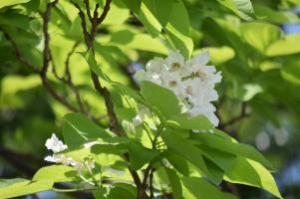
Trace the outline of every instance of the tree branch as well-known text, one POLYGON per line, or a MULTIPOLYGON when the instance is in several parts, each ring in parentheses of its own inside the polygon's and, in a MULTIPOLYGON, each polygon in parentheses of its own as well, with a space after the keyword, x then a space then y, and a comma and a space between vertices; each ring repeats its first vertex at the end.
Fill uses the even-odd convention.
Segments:
POLYGON ((4 37, 5 37, 7 41, 9 41, 14 50, 16 58, 27 67, 37 73, 39 73, 39 71, 38 67, 37 67, 25 59, 22 54, 17 44, 16 43, 8 33, 3 30, 1 31, 4 33, 4 37))
POLYGON ((106 17, 108 13, 108 12, 110 9, 110 5, 112 1, 113 0, 106 0, 106 4, 105 5, 102 13, 98 19, 97 18, 97 23, 98 25, 102 23, 106 17))
MULTIPOLYGON (((87 30, 86 21, 84 14, 79 5, 73 2, 74 6, 78 9, 80 18, 82 22, 81 23, 84 36, 87 47, 89 49, 92 51, 93 55, 95 54, 93 46, 95 39, 98 26, 103 22, 108 13, 110 8, 111 0, 106 0, 106 2, 102 13, 98 19, 98 14, 97 10, 99 6, 97 4, 94 11, 94 15, 92 20, 90 21, 92 26, 90 34, 87 30)), ((92 81, 96 90, 104 99, 107 111, 108 116, 110 121, 110 128, 116 135, 121 136, 125 136, 126 134, 120 126, 116 115, 114 111, 114 107, 109 90, 106 87, 102 86, 96 73, 91 70, 91 75, 92 81)), ((138 190, 137 197, 139 199, 148 199, 148 197, 144 186, 139 177, 137 172, 130 168, 129 167, 129 171, 136 185, 138 190)), ((124 156, 127 161, 129 161, 129 157, 128 153, 125 153, 124 156)))
POLYGON ((3 31, 5 37, 11 44, 14 50, 17 60, 19 61, 32 70, 36 73, 40 75, 42 82, 45 87, 52 96, 58 101, 72 111, 78 112, 78 109, 70 104, 69 102, 65 100, 65 98, 57 93, 52 87, 49 82, 46 78, 42 78, 41 73, 41 71, 34 65, 25 59, 22 54, 17 44, 7 32, 3 31))
POLYGON ((240 115, 236 117, 231 119, 228 121, 224 123, 219 125, 220 130, 221 129, 224 129, 228 127, 229 126, 231 126, 240 121, 249 116, 249 114, 247 114, 246 110, 247 106, 246 103, 242 103, 241 112, 241 114, 240 115))
POLYGON ((89 0, 84 0, 84 3, 86 7, 87 12, 86 10, 89 20, 92 21, 92 15, 91 17, 90 7, 89 0))
POLYGON ((50 54, 49 41, 50 43, 50 36, 48 32, 48 26, 50 19, 51 15, 51 11, 53 7, 57 4, 58 0, 56 0, 52 2, 47 4, 47 7, 45 12, 43 15, 43 26, 44 42, 43 59, 43 65, 41 70, 40 73, 42 79, 46 79, 46 76, 49 65, 51 55, 50 54))

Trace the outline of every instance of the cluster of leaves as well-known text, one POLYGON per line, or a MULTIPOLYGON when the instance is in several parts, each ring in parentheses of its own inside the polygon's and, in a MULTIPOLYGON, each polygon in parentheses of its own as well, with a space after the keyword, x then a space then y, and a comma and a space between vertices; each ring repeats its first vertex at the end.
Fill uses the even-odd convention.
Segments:
MULTIPOLYGON (((260 120, 270 120, 275 124, 280 126, 280 118, 274 114, 274 106, 280 106, 279 112, 290 110, 299 118, 300 112, 297 103, 300 99, 298 92, 300 81, 299 70, 300 66, 295 57, 300 51, 299 45, 300 35, 285 36, 276 24, 298 20, 298 16, 286 12, 276 12, 268 7, 272 3, 252 3, 248 0, 217 0, 213 1, 195 0, 149 0, 77 1, 1 0, 0 5, 0 57, 2 65, 11 66, 10 73, 19 73, 27 77, 2 74, 1 107, 19 109, 25 106, 22 96, 15 93, 38 87, 40 78, 44 87, 53 98, 49 99, 51 108, 58 121, 64 120, 62 125, 64 140, 70 149, 65 154, 80 162, 90 158, 96 160, 96 167, 91 175, 87 174, 86 180, 94 182, 95 186, 88 186, 84 184, 75 168, 62 165, 54 165, 41 168, 31 180, 17 179, 0 181, 0 198, 14 197, 48 190, 61 191, 92 190, 95 198, 146 198, 155 195, 171 195, 175 198, 236 198, 233 194, 220 191, 220 182, 243 184, 261 188, 280 198, 281 197, 270 171, 274 170, 267 160, 251 146, 240 143, 225 132, 238 130, 229 128, 237 120, 229 118, 239 110, 231 111, 231 104, 246 104, 255 117, 242 130, 246 132, 253 123, 257 124, 257 114, 260 120), (166 55, 169 48, 178 49, 187 58, 202 49, 204 44, 212 55, 212 63, 217 64, 223 73, 224 82, 220 87, 222 96, 227 99, 226 104, 220 104, 220 119, 229 121, 222 122, 219 130, 213 128, 206 118, 200 115, 193 118, 180 114, 180 105, 174 94, 168 90, 148 82, 143 82, 140 86, 140 92, 130 89, 136 85, 132 78, 130 68, 122 66, 129 62, 145 60, 157 54, 166 55), (138 126, 132 126, 130 122, 145 106, 153 113, 138 126), (83 144, 90 141, 99 141, 90 148, 84 148, 83 144), (97 92, 92 88, 90 72, 97 76, 92 79, 97 92), (58 188, 59 182, 69 186, 67 190, 58 188), (99 26, 92 22, 95 16, 100 21, 99 26), (192 133, 195 129, 202 133, 192 133)), ((295 1, 287 0, 280 5, 287 8, 300 4, 295 1)), ((38 146, 42 146, 43 141, 39 140, 38 146)))
MULTIPOLYGON (((131 120, 136 113, 133 103, 142 103, 152 110, 157 118, 149 118, 150 122, 159 120, 158 129, 151 130, 147 121, 143 122, 142 126, 128 132, 127 136, 117 137, 106 130, 96 125, 80 114, 66 114, 63 130, 64 140, 71 150, 64 154, 71 157, 75 160, 83 162, 87 158, 92 158, 96 161, 98 173, 93 173, 96 181, 103 182, 93 191, 96 198, 101 198, 105 196, 109 198, 137 198, 137 187, 130 185, 131 177, 127 169, 139 171, 145 169, 143 183, 149 184, 146 177, 150 178, 149 172, 153 172, 154 183, 149 191, 172 193, 175 198, 199 198, 203 197, 218 198, 235 198, 233 195, 219 191, 217 187, 223 180, 234 183, 239 183, 262 188, 281 198, 272 175, 266 168, 272 169, 270 163, 258 152, 252 147, 239 143, 225 133, 214 128, 204 116, 189 118, 180 113, 180 106, 176 97, 171 91, 149 82, 142 82, 140 94, 116 84, 117 89, 122 88, 122 98, 127 98, 126 103, 116 107, 120 121, 131 120), (82 147, 87 141, 100 141, 89 149, 82 147), (200 129, 203 133, 196 134, 191 131, 200 129), (115 169, 114 173, 105 168, 115 169), (129 157, 129 161, 125 158, 127 153, 129 157), (120 175, 121 171, 125 172, 120 175)), ((24 194, 28 194, 51 189, 54 183, 63 182, 81 182, 76 169, 66 166, 59 165, 40 168, 31 181, 18 181, 11 184, 9 179, 7 187, 2 188, 1 197, 12 197, 24 194)))

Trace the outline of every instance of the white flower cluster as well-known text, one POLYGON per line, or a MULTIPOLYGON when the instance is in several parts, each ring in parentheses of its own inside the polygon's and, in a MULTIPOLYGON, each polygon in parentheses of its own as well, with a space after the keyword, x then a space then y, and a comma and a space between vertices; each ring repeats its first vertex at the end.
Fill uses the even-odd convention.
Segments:
POLYGON ((95 167, 94 162, 89 160, 89 161, 84 162, 84 164, 78 161, 75 161, 73 158, 65 156, 64 154, 57 154, 64 151, 68 148, 68 146, 64 144, 61 140, 60 141, 54 133, 53 133, 51 137, 52 138, 47 139, 45 145, 47 149, 52 151, 53 153, 53 155, 45 157, 45 161, 67 165, 75 167, 78 171, 81 171, 84 167, 84 166, 90 169, 92 169, 95 167))
POLYGON ((216 109, 212 102, 218 100, 218 94, 215 88, 215 84, 220 82, 222 77, 221 72, 217 72, 215 66, 208 66, 207 64, 210 58, 209 53, 205 52, 192 58, 192 59, 186 61, 180 53, 176 52, 171 52, 167 58, 155 58, 147 63, 146 70, 138 71, 135 76, 139 81, 146 80, 156 83, 173 91, 183 104, 182 112, 190 114, 192 116, 200 115, 201 114, 207 117, 213 125, 217 126, 219 121, 215 114, 216 109))

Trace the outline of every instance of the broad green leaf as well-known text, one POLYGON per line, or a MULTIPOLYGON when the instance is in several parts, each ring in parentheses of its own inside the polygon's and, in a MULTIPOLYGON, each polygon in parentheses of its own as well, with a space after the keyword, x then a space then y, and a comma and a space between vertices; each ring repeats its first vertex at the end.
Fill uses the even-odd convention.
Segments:
POLYGON ((201 52, 209 51, 211 59, 211 63, 216 64, 221 64, 226 62, 234 58, 236 54, 234 50, 230 47, 226 46, 221 46, 223 47, 212 47, 202 48, 204 49, 194 51, 193 55, 197 55, 200 51, 201 52))
POLYGON ((162 115, 168 118, 174 115, 178 115, 180 113, 180 109, 179 102, 175 94, 170 90, 148 81, 145 81, 141 82, 141 94, 144 98, 146 102, 147 103, 155 110, 162 113, 162 115))
POLYGON ((254 16, 254 10, 252 4, 250 0, 217 0, 219 3, 230 10, 238 16, 246 20, 252 20, 254 16))
POLYGON ((127 46, 127 47, 135 49, 140 50, 157 53, 166 55, 168 52, 167 48, 165 46, 162 41, 157 38, 153 38, 146 34, 137 34, 133 39, 127 46))
POLYGON ((109 144, 97 144, 93 146, 92 145, 91 151, 92 153, 97 154, 113 154, 120 155, 122 154, 120 150, 117 145, 109 144))
POLYGON ((1 0, 0 3, 0 9, 4 7, 13 5, 18 4, 26 3, 30 1, 31 0, 1 0))
POLYGON ((225 171, 230 169, 233 165, 234 160, 235 162, 236 157, 235 155, 223 152, 220 150, 216 150, 211 148, 204 145, 200 145, 196 147, 198 147, 200 148, 206 158, 213 162, 220 168, 225 171))
POLYGON ((156 0, 150 1, 144 0, 142 4, 144 5, 146 11, 147 11, 146 16, 142 15, 140 18, 141 20, 148 30, 153 36, 157 36, 163 27, 166 32, 168 40, 172 46, 176 49, 180 50, 183 55, 187 58, 192 54, 193 48, 193 40, 189 37, 190 33, 190 27, 189 16, 184 4, 181 0, 166 0, 162 1, 156 0), (149 26, 149 19, 157 23, 152 23, 149 26), (157 24, 156 27, 153 25, 157 24))
POLYGON ((70 182, 78 180, 78 174, 77 170, 72 167, 67 166, 63 165, 53 165, 51 166, 43 167, 37 171, 33 177, 32 181, 41 181, 45 180, 55 182, 70 182))
POLYGON ((112 4, 110 5, 110 9, 104 21, 103 20, 103 25, 120 25, 124 23, 130 16, 130 13, 128 9, 123 4, 123 0, 114 0, 112 4))
POLYGON ((300 85, 300 61, 298 60, 292 60, 292 59, 283 63, 283 66, 281 72, 282 77, 287 81, 292 83, 296 85, 300 85))
POLYGON ((145 0, 142 2, 146 5, 163 27, 165 27, 168 22, 170 18, 170 15, 173 9, 174 0, 166 0, 162 1, 158 0, 153 0, 151 1, 145 0))
POLYGON ((281 30, 276 26, 271 24, 258 22, 255 22, 251 23, 246 23, 241 25, 241 30, 242 36, 248 43, 254 47, 260 52, 264 55, 267 49, 270 45, 271 44, 280 39, 281 35, 281 30))
POLYGON ((112 82, 112 85, 116 90, 117 91, 123 95, 126 95, 134 99, 138 102, 143 103, 143 100, 140 94, 135 90, 128 86, 121 84, 117 82, 112 82))
POLYGON ((271 8, 270 7, 258 4, 256 6, 254 3, 254 7, 255 13, 256 14, 258 18, 263 18, 263 19, 271 22, 276 23, 282 24, 283 23, 289 22, 289 18, 285 15, 285 13, 279 10, 274 10, 271 8))
MULTIPOLYGON (((225 173, 223 169, 222 169, 215 163, 209 159, 205 157, 204 156, 205 164, 206 164, 210 174, 209 177, 210 178, 207 178, 208 181, 217 186, 219 186, 221 183, 223 179, 224 175, 224 173, 225 173)), ((219 159, 218 161, 220 161, 219 159)))
POLYGON ((157 19, 150 10, 145 3, 146 2, 142 2, 141 5, 141 7, 138 15, 140 20, 143 24, 149 33, 153 36, 158 36, 160 33, 162 29, 162 27, 158 20, 157 19))
POLYGON ((28 182, 28 180, 23 178, 15 178, 11 179, 0 179, 0 189, 14 184, 24 182, 28 182))
MULTIPOLYGON (((271 164, 266 160, 260 152, 259 152, 253 147, 249 145, 238 143, 233 140, 226 138, 215 133, 200 133, 202 134, 197 134, 193 135, 194 139, 196 139, 207 146, 212 148, 215 149, 223 151, 230 154, 242 156, 259 162, 268 167, 268 168, 272 168, 271 164)), ((226 133, 221 133, 219 130, 219 134, 224 134, 226 133)))
POLYGON ((63 128, 63 133, 65 142, 66 142, 70 149, 76 149, 76 148, 90 140, 101 139, 105 140, 111 138, 111 137, 107 132, 105 129, 103 129, 91 121, 81 114, 77 113, 70 113, 72 114, 67 114, 64 118, 65 122, 63 128))
POLYGON ((300 52, 300 44, 299 46, 300 40, 300 34, 296 34, 292 35, 289 35, 280 40, 277 41, 270 45, 266 52, 267 55, 270 56, 280 56, 293 54, 298 53, 300 52))
POLYGON ((142 0, 122 0, 127 7, 134 12, 137 13, 139 12, 142 0))
POLYGON ((182 191, 182 187, 181 184, 180 179, 174 170, 167 168, 165 168, 166 172, 172 188, 172 193, 175 199, 183 199, 182 191))
POLYGON ((183 129, 196 130, 208 130, 213 128, 213 126, 207 118, 206 116, 200 115, 193 117, 187 116, 189 115, 179 114, 181 115, 176 115, 172 117, 167 121, 166 120, 166 124, 171 126, 183 129))
POLYGON ((46 180, 40 181, 35 181, 37 182, 26 180, 28 181, 18 182, 12 184, 3 188, 0 188, 0 198, 12 198, 27 195, 44 191, 51 190, 53 183, 54 182, 46 180))
POLYGON ((130 158, 130 162, 133 169, 137 170, 139 169, 146 164, 151 162, 155 157, 159 155, 159 152, 145 148, 141 143, 137 142, 133 141, 135 142, 130 142, 128 145, 130 158))
POLYGON ((97 190, 92 191, 93 197, 96 199, 107 199, 106 194, 107 196, 108 189, 102 186, 101 187, 96 189, 97 190))
POLYGON ((176 151, 169 149, 163 153, 163 156, 167 158, 168 160, 173 166, 178 171, 184 175, 188 176, 190 172, 189 170, 189 166, 188 165, 187 160, 186 160, 181 156, 176 153, 176 151))
POLYGON ((199 169, 206 174, 208 174, 208 170, 203 159, 203 152, 198 148, 194 146, 193 147, 193 142, 181 136, 176 132, 172 132, 169 130, 162 132, 161 136, 168 147, 168 148, 173 150, 174 151, 179 155, 190 161, 192 163, 199 169), (185 146, 183 147, 177 147, 179 146, 185 146))
POLYGON ((176 28, 169 24, 168 25, 166 28, 167 36, 168 41, 171 43, 174 48, 179 50, 185 57, 185 58, 189 58, 193 50, 193 42, 191 38, 183 34, 177 30, 176 29, 176 28))
POLYGON ((108 42, 111 42, 110 45, 115 44, 119 45, 117 46, 133 49, 141 50, 145 51, 158 53, 163 54, 167 54, 168 52, 167 48, 165 46, 159 38, 152 38, 150 35, 142 33, 136 33, 132 31, 128 30, 121 30, 111 34, 111 40, 108 42))
POLYGON ((255 161, 245 158, 240 157, 236 159, 235 163, 231 169, 225 173, 225 180, 226 180, 233 183, 237 183, 258 187, 264 189, 279 198, 282 198, 280 193, 279 192, 275 181, 273 177, 269 171, 259 163, 255 161))
POLYGON ((136 195, 137 191, 135 187, 131 185, 123 183, 117 183, 119 184, 115 184, 113 188, 110 191, 107 197, 107 199, 118 199, 116 198, 125 199, 131 199, 136 198, 136 195))
POLYGON ((185 198, 194 199, 207 199, 205 198, 214 199, 235 199, 236 197, 230 194, 221 192, 218 188, 212 185, 202 178, 190 177, 183 177, 182 180, 183 184, 185 187, 185 189, 184 194, 189 194, 188 195, 188 197, 185 195, 185 198), (185 193, 188 192, 190 193, 185 193))
POLYGON ((176 49, 180 50, 183 55, 187 58, 191 56, 193 49, 193 42, 191 38, 190 37, 190 25, 189 16, 184 4, 181 0, 177 1, 173 1, 172 12, 170 13, 169 20, 165 28, 166 34, 167 32, 167 37, 170 42, 176 49))

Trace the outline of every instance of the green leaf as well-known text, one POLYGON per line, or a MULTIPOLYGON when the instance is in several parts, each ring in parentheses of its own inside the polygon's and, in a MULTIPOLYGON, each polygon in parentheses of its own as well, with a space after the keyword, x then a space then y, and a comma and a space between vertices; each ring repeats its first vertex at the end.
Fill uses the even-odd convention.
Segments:
POLYGON ((8 186, 6 186, 2 188, 0 188, 0 198, 12 198, 27 195, 44 191, 51 190, 53 183, 52 181, 45 180, 41 181, 37 181, 35 182, 27 180, 28 181, 23 180, 25 181, 17 182, 8 186))
POLYGON ((142 2, 144 2, 154 15, 163 27, 165 27, 168 22, 170 18, 170 15, 173 9, 173 3, 176 1, 172 0, 166 0, 162 1, 158 0, 154 0, 150 1, 145 0, 142 2))
POLYGON ((213 128, 213 126, 206 116, 200 115, 193 117, 187 115, 182 114, 171 117, 167 122, 166 120, 166 124, 171 126, 183 129, 196 130, 208 130, 213 128))
POLYGON ((279 39, 280 39, 281 35, 281 30, 276 26, 271 24, 258 22, 255 22, 251 23, 246 23, 242 25, 241 26, 241 32, 243 37, 248 43, 254 47, 260 52, 263 54, 265 54, 268 47, 273 43, 279 39))
POLYGON ((255 14, 256 14, 258 18, 262 18, 267 21, 274 23, 282 24, 285 23, 289 22, 289 18, 287 17, 285 12, 280 10, 274 10, 271 8, 267 6, 265 6, 261 4, 254 4, 254 6, 255 14))
POLYGON ((184 4, 181 0, 163 0, 165 1, 155 0, 151 1, 143 0, 142 7, 140 15, 140 19, 146 27, 150 33, 154 36, 158 36, 163 27, 167 35, 168 40, 172 46, 176 49, 180 50, 183 55, 188 59, 192 53, 193 49, 193 40, 189 37, 190 33, 190 27, 189 16, 184 4))
POLYGON ((147 148, 144 147, 141 143, 133 141, 128 144, 130 158, 130 162, 133 169, 136 170, 140 169, 142 167, 146 164, 151 162, 155 157, 159 155, 159 152, 157 151, 151 150, 147 148))
POLYGON ((177 30, 176 29, 176 28, 171 25, 169 25, 166 27, 167 37, 168 40, 174 48, 179 50, 184 56, 185 58, 189 58, 193 50, 193 42, 191 38, 183 34, 177 30))
POLYGON ((173 166, 178 171, 184 175, 188 176, 190 172, 189 170, 189 166, 188 165, 187 160, 186 160, 181 156, 176 153, 177 152, 170 149, 167 149, 163 154, 163 156, 167 158, 168 160, 173 166))
POLYGON ((134 12, 137 13, 139 12, 142 0, 122 0, 127 7, 134 12))
POLYGON ((184 194, 185 198, 194 199, 203 199, 207 198, 212 199, 235 199, 236 197, 230 194, 221 192, 218 188, 212 185, 205 180, 201 178, 193 177, 184 177, 183 176, 182 181, 186 189, 186 193, 188 189, 189 195, 187 198, 184 194))
POLYGON ((112 85, 115 88, 117 92, 121 93, 122 95, 126 95, 134 99, 138 102, 143 103, 143 100, 140 94, 135 90, 130 87, 117 82, 112 82, 111 86, 112 85))
POLYGON ((63 127, 63 131, 64 139, 70 149, 76 149, 81 145, 85 143, 89 140, 101 139, 105 140, 111 138, 111 136, 103 129, 97 125, 92 122, 84 116, 82 114, 76 113, 70 113, 72 114, 67 114, 64 118, 65 122, 63 127))
POLYGON ((242 18, 246 20, 252 20, 254 16, 254 10, 252 4, 250 0, 217 0, 220 4, 232 11, 233 13, 242 18))
POLYGON ((179 101, 174 93, 170 90, 148 81, 144 81, 142 82, 141 83, 141 94, 144 98, 146 102, 149 105, 156 111, 162 113, 162 115, 168 118, 174 115, 178 115, 179 114, 181 110, 179 105, 179 101))
POLYGON ((234 50, 230 47, 226 46, 221 46, 223 47, 212 47, 202 48, 204 49, 194 51, 193 55, 196 55, 200 52, 198 51, 202 52, 209 51, 209 52, 211 59, 211 63, 216 64, 221 64, 226 62, 234 58, 236 54, 234 50))
POLYGON ((172 132, 169 130, 165 131, 161 134, 161 135, 168 148, 173 150, 174 151, 179 155, 190 161, 192 163, 199 169, 206 174, 208 174, 208 170, 203 159, 203 154, 201 150, 193 145, 193 142, 181 136, 176 132, 172 132), (179 146, 185 146, 183 147, 177 147, 179 146))
POLYGON ((118 46, 133 49, 141 50, 145 51, 158 53, 163 54, 167 54, 168 52, 167 48, 165 46, 162 41, 158 38, 152 38, 150 35, 142 33, 136 33, 132 31, 125 29, 127 30, 122 30, 112 33, 111 36, 110 44, 117 44, 118 46))
POLYGON ((110 5, 110 9, 104 21, 103 20, 103 25, 119 25, 124 24, 126 20, 130 17, 130 12, 125 6, 123 3, 123 0, 114 0, 112 4, 110 5))
POLYGON ((18 4, 26 3, 30 1, 31 0, 1 0, 0 3, 0 9, 4 7, 13 5, 18 4))
MULTIPOLYGON (((189 16, 184 4, 181 0, 177 1, 173 1, 173 5, 171 9, 172 11, 169 16, 169 20, 165 28, 169 42, 185 56, 185 58, 189 58, 191 55, 193 51, 193 42, 191 38, 190 37, 190 30, 191 24, 190 26, 189 16)), ((165 9, 164 11, 160 11, 162 12, 166 12, 165 9)))
POLYGON ((118 199, 116 198, 125 199, 131 199, 136 198, 136 195, 137 191, 135 187, 131 185, 123 183, 117 183, 119 184, 115 184, 113 188, 110 191, 109 196, 108 194, 107 199, 118 199))
POLYGON ((281 72, 282 77, 287 81, 292 83, 296 85, 300 85, 300 61, 298 60, 292 60, 292 59, 283 63, 283 66, 281 72))
POLYGON ((196 147, 198 147, 202 150, 205 157, 216 164, 218 167, 225 171, 229 170, 233 165, 234 160, 235 162, 236 157, 235 155, 227 153, 221 152, 223 151, 213 149, 204 145, 200 145, 196 147))
POLYGON ((245 158, 240 157, 236 159, 235 163, 231 169, 225 173, 225 180, 226 180, 233 183, 238 183, 252 186, 261 188, 266 190, 271 193, 275 196, 279 198, 282 198, 279 192, 275 181, 273 177, 269 171, 259 163, 255 161, 245 158))
POLYGON ((105 187, 101 186, 102 187, 95 189, 97 190, 92 191, 93 195, 94 198, 97 199, 107 199, 106 194, 108 190, 105 187))
POLYGON ((22 178, 16 178, 12 179, 0 179, 0 189, 14 184, 23 182, 27 182, 29 180, 22 178))
POLYGON ((194 139, 196 139, 207 146, 224 152, 245 157, 259 162, 268 167, 268 168, 272 168, 272 166, 269 161, 266 160, 260 152, 259 152, 253 147, 249 145, 238 143, 230 138, 227 138, 222 135, 220 137, 220 134, 226 134, 219 131, 214 131, 219 133, 209 133, 195 134, 193 135, 194 139))
POLYGON ((183 199, 182 188, 180 180, 178 176, 174 170, 167 168, 165 168, 166 172, 172 188, 172 193, 175 199, 183 199))
POLYGON ((77 170, 72 167, 67 166, 63 165, 53 165, 51 166, 43 167, 37 171, 33 177, 32 181, 41 181, 46 180, 54 182, 70 182, 78 180, 78 176, 77 178, 78 173, 77 170))
POLYGON ((145 3, 146 2, 142 2, 141 5, 140 11, 138 15, 140 20, 143 24, 149 33, 153 36, 158 36, 160 33, 162 29, 162 27, 158 20, 157 19, 153 14, 145 3))
POLYGON ((267 50, 266 54, 269 56, 280 56, 293 54, 298 53, 300 52, 300 44, 299 46, 300 40, 300 34, 295 34, 293 35, 289 35, 282 39, 275 42, 272 45, 271 44, 267 50))

